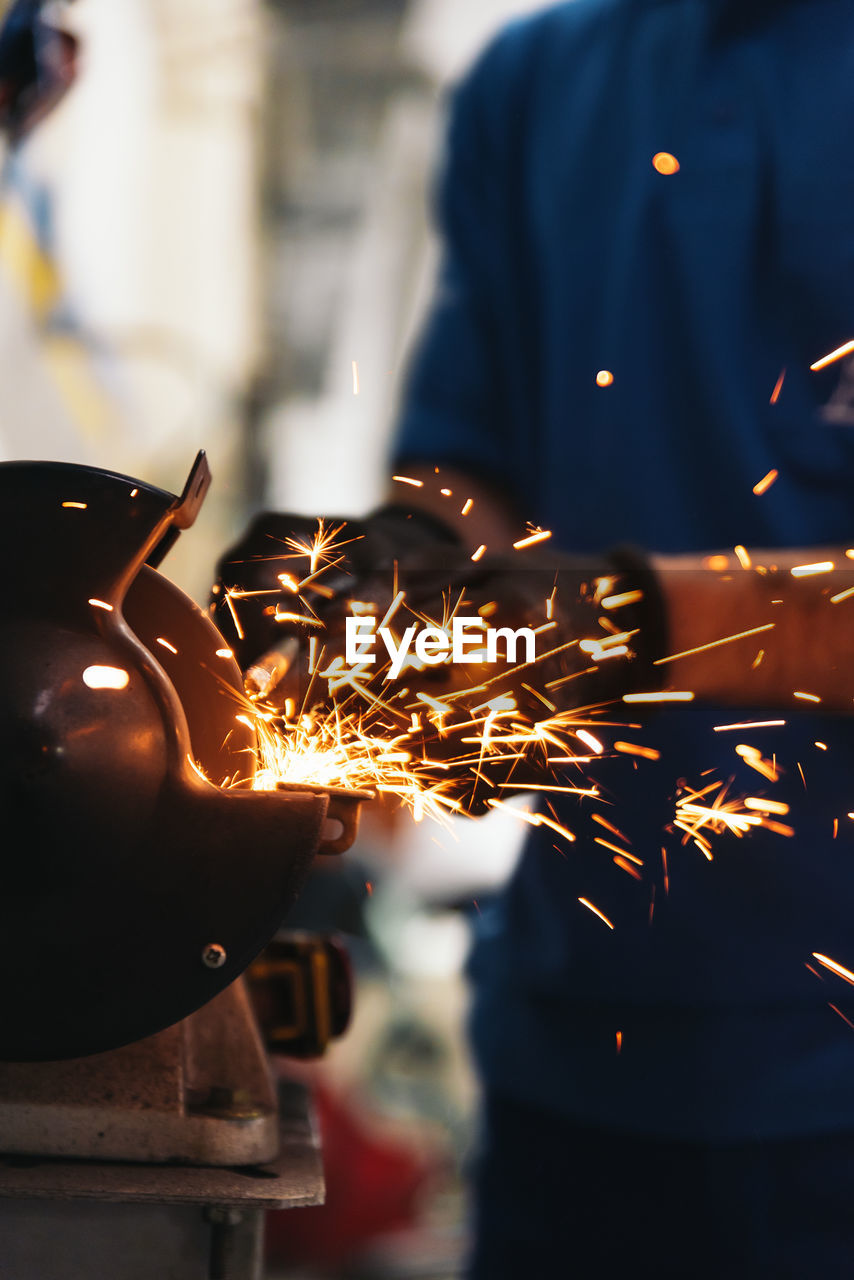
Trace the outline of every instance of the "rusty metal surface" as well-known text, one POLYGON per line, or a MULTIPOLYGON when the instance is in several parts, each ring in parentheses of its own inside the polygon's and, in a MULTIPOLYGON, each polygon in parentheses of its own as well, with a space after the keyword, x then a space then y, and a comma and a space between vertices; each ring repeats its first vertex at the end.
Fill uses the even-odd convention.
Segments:
POLYGON ((311 1206, 323 1203, 324 1184, 320 1149, 307 1091, 300 1085, 290 1083, 283 1086, 280 1094, 279 1155, 269 1163, 233 1168, 196 1167, 172 1165, 33 1158, 8 1156, 0 1157, 0 1199, 96 1200, 123 1203, 185 1204, 248 1207, 264 1210, 311 1206))

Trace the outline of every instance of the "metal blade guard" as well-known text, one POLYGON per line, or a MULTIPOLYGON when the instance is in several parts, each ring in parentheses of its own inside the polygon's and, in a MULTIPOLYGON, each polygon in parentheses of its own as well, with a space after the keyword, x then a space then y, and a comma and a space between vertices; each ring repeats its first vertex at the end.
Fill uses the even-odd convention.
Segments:
POLYGON ((320 844, 328 796, 299 791, 264 792, 215 786, 235 774, 249 781, 254 769, 254 733, 235 719, 242 692, 240 673, 208 615, 144 562, 157 561, 180 530, 192 523, 210 481, 208 466, 200 453, 181 498, 105 470, 54 463, 18 462, 0 465, 0 526, 6 561, 0 608, 0 794, 2 890, 0 897, 0 1060, 71 1058, 113 1048, 153 1033, 193 1012, 234 980, 275 932, 320 844))

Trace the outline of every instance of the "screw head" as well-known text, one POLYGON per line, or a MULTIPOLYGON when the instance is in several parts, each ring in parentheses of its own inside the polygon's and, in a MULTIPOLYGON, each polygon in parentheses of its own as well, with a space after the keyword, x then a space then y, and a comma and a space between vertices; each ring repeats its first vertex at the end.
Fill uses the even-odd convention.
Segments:
POLYGON ((205 966, 211 969, 217 969, 223 966, 226 962, 227 956, 225 948, 219 944, 212 943, 204 946, 202 950, 202 960, 205 966))

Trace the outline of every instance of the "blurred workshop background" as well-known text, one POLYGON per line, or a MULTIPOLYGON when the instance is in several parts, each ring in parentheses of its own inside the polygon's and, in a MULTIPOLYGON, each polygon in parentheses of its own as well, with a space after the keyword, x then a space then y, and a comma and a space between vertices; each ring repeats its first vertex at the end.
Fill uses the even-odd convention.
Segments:
MULTIPOLYGON (((428 219, 429 192, 441 135, 443 91, 503 19, 538 5, 519 0, 77 0, 66 19, 81 40, 81 72, 70 95, 21 150, 5 159, 0 202, 0 460, 27 457, 86 462, 179 490, 197 447, 209 453, 215 482, 199 523, 170 556, 165 570, 196 598, 204 601, 216 557, 258 508, 354 515, 369 509, 382 495, 384 456, 409 343, 431 286, 436 250, 428 219)), ((499 816, 442 830, 369 814, 357 846, 339 865, 316 873, 297 919, 350 932, 357 973, 357 1012, 351 1032, 311 1074, 319 1090, 329 1185, 329 1207, 279 1215, 270 1228, 270 1275, 371 1278, 456 1276, 465 1248, 466 1217, 461 1172, 474 1142, 477 1098, 464 1043, 466 919, 511 867, 520 825, 499 816)))

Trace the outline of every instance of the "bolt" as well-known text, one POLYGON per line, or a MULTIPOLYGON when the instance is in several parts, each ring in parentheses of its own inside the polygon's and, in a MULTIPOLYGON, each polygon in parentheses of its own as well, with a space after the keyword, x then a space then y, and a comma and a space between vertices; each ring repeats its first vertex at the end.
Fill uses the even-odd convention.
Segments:
POLYGON ((212 943, 206 945, 202 950, 202 960, 205 966, 211 969, 217 969, 221 967, 225 964, 227 957, 225 948, 219 944, 212 943))

